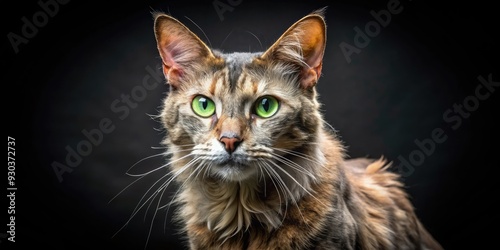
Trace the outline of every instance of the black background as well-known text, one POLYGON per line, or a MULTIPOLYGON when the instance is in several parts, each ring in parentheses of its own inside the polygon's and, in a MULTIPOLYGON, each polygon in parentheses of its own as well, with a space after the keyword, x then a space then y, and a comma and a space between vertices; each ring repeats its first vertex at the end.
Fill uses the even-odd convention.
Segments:
MULTIPOLYGON (((363 27, 373 19, 369 11, 387 9, 387 1, 306 1, 268 2, 243 0, 224 13, 221 21, 212 1, 199 2, 149 1, 133 3, 119 1, 110 4, 75 0, 59 6, 59 11, 15 52, 8 38, 9 31, 22 36, 23 17, 30 19, 42 9, 35 1, 4 5, 2 60, 5 114, 3 121, 7 135, 16 138, 16 243, 11 245, 5 238, 6 227, 0 231, 0 247, 31 244, 58 249, 105 247, 109 249, 144 249, 150 228, 151 233, 146 249, 182 249, 182 236, 170 219, 171 211, 159 210, 152 225, 155 201, 147 213, 145 207, 116 236, 112 237, 127 221, 134 207, 150 185, 166 172, 158 171, 139 181, 110 202, 123 188, 136 179, 124 174, 132 165, 142 159, 163 152, 157 148, 164 134, 158 121, 150 116, 157 114, 168 88, 162 81, 126 114, 113 110, 112 103, 140 86, 144 77, 149 74, 145 67, 156 69, 160 63, 154 38, 151 11, 163 11, 176 17, 213 47, 225 51, 262 51, 270 45, 294 22, 315 9, 327 6, 328 43, 324 58, 323 75, 318 86, 326 120, 337 129, 351 157, 368 156, 377 158, 383 155, 396 164, 419 149, 414 140, 427 140, 435 128, 442 128, 447 138, 445 142, 436 144, 434 151, 424 158, 404 180, 417 213, 426 227, 446 249, 485 248, 495 242, 496 229, 491 230, 500 220, 494 205, 499 201, 496 184, 498 169, 498 90, 485 100, 453 129, 454 122, 444 121, 443 114, 473 94, 479 83, 478 76, 500 81, 498 69, 498 17, 493 5, 476 2, 447 4, 416 0, 401 0, 402 12, 391 17, 391 21, 348 63, 338 46, 343 42, 353 45, 354 27, 363 27), (82 130, 98 129, 101 119, 109 119, 115 129, 103 137, 71 172, 63 174, 61 183, 51 166, 55 161, 66 165, 67 147, 75 149, 80 142, 86 140, 82 130)), ((130 171, 136 175, 159 167, 165 161, 160 156, 143 160, 130 171)), ((176 191, 173 186, 165 197, 176 191)), ((1 208, 2 213, 7 215, 7 208, 1 208)), ((164 197, 162 205, 170 200, 164 197)))

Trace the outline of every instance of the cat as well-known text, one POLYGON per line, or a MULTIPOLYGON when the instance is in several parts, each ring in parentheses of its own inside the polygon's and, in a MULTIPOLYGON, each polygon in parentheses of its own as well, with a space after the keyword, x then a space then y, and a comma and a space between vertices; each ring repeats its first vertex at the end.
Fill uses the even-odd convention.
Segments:
POLYGON ((391 165, 384 159, 347 159, 345 148, 321 115, 316 86, 321 75, 326 41, 326 27, 323 9, 311 13, 296 22, 266 51, 258 53, 224 53, 208 47, 203 41, 178 20, 161 12, 154 13, 154 31, 163 70, 169 89, 159 117, 167 133, 163 141, 170 156, 168 164, 172 180, 180 185, 174 198, 178 207, 176 216, 186 235, 186 244, 191 249, 433 249, 443 249, 427 231, 417 217, 399 176, 387 169, 391 165))

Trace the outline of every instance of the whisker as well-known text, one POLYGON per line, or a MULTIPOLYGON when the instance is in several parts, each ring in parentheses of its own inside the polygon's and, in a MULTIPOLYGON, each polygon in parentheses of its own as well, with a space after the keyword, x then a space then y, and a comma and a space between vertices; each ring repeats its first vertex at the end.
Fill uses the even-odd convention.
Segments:
POLYGON ((324 119, 322 120, 323 124, 327 125, 332 131, 334 134, 338 134, 338 130, 336 129, 329 123, 325 120, 324 119))
POLYGON ((289 141, 287 142, 294 143, 302 145, 321 145, 321 143, 320 142, 312 141, 296 140, 288 140, 289 141))
MULTIPOLYGON (((272 162, 271 161, 267 159, 267 161, 263 162, 265 167, 272 173, 274 173, 274 175, 273 175, 276 179, 280 188, 280 190, 276 188, 279 197, 280 203, 280 207, 284 202, 285 207, 285 213, 282 217, 282 219, 280 223, 284 223, 283 222, 286 217, 286 216, 288 209, 288 199, 286 199, 286 197, 287 191, 292 201, 292 202, 296 204, 297 203, 295 199, 295 198, 291 192, 287 187, 286 184, 278 173, 273 169, 271 165, 268 164, 268 162, 272 162), (284 201, 285 202, 281 201, 280 193, 279 195, 281 189, 281 191, 284 197, 283 198, 284 201)), ((276 186, 276 185, 273 180, 273 184, 276 186)), ((299 211, 300 213, 300 208, 299 211)))
MULTIPOLYGON (((283 184, 282 184, 290 196, 290 198, 295 206, 296 206, 299 213, 303 220, 304 222, 305 220, 305 219, 298 205, 298 203, 297 198, 293 195, 291 191, 286 184, 279 174, 276 172, 275 172, 279 179, 283 184)), ((300 186, 304 189, 294 178, 277 164, 275 162, 268 160, 268 162, 272 164, 289 176, 291 178, 300 186)), ((286 213, 283 217, 282 223, 284 220, 285 217, 286 219, 286 213)), ((274 168, 270 168, 274 171, 275 171, 274 168)), ((287 211, 287 209, 284 210, 287 211)))
POLYGON ((223 48, 222 47, 228 38, 234 31, 234 29, 229 32, 229 33, 224 39, 219 47, 219 48, 223 48))
POLYGON ((247 30, 245 32, 249 33, 251 35, 256 38, 260 45, 262 51, 263 50, 264 50, 263 46, 259 38, 253 33, 247 30))
POLYGON ((194 24, 203 34, 207 40, 209 44, 210 48, 212 48, 212 44, 211 44, 210 40, 203 30, 201 29, 199 25, 194 22, 193 20, 186 16, 184 17, 186 18, 194 24))
POLYGON ((258 166, 262 168, 267 174, 269 177, 269 178, 273 184, 276 190, 278 195, 279 203, 282 204, 283 202, 281 197, 280 190, 278 190, 278 188, 274 180, 273 175, 271 175, 269 171, 268 171, 266 166, 270 166, 265 162, 263 162, 257 161, 258 166), (261 163, 265 165, 263 167, 261 164, 261 163))
MULTIPOLYGON (((184 166, 173 175, 163 184, 154 192, 156 193, 164 186, 165 188, 173 181, 182 173, 188 168, 192 166, 196 161, 198 159, 192 159, 184 166)), ((148 190, 147 190, 145 194, 139 202, 140 203, 145 196, 159 181, 158 179, 148 190)), ((171 174, 170 172, 166 177, 167 176, 171 174)), ((164 175, 161 179, 165 177, 164 175)))
MULTIPOLYGON (((174 201, 180 190, 182 190, 185 185, 190 179, 195 172, 197 177, 201 171, 199 166, 204 163, 202 162, 186 179, 177 190, 172 197, 171 201, 168 203, 162 206, 161 209, 171 206, 174 202, 174 201)), ((190 164, 191 166, 201 159, 199 158, 194 158, 190 164)), ((167 208, 166 214, 167 212, 168 214, 169 209, 168 211, 169 208, 167 208)))
MULTIPOLYGON (((165 188, 176 178, 192 165, 193 160, 192 160, 188 162, 188 163, 175 173, 163 184, 147 199, 140 205, 141 203, 152 188, 160 181, 166 177, 172 174, 171 172, 168 173, 155 182, 153 184, 146 192, 141 198, 136 206, 133 211, 130 217, 127 221, 113 236, 113 237, 121 231, 135 216, 145 205, 149 200, 153 198, 155 194, 159 192, 162 188, 165 188)), ((169 164, 172 163, 171 161, 169 164)))
POLYGON ((127 168, 126 174, 128 174, 128 172, 138 164, 146 160, 156 157, 164 155, 166 155, 166 152, 162 152, 162 153, 155 154, 150 156, 148 156, 140 160, 135 163, 128 169, 127 168))
POLYGON ((274 153, 271 153, 278 161, 304 174, 305 174, 314 179, 316 179, 316 176, 312 173, 308 171, 302 166, 301 166, 295 162, 294 162, 287 158, 274 153))
MULTIPOLYGON (((255 163, 256 163, 258 168, 258 172, 257 174, 261 176, 258 176, 258 182, 262 181, 264 184, 264 196, 267 196, 266 185, 265 170, 262 168, 265 168, 261 165, 260 161, 256 161, 255 163)), ((269 177, 270 178, 269 174, 267 174, 269 177)))
POLYGON ((314 195, 301 184, 289 173, 280 166, 274 162, 272 161, 267 161, 273 164, 274 166, 280 170, 285 174, 300 187, 309 195, 314 198, 323 205, 326 205, 314 195))
MULTIPOLYGON (((168 162, 168 163, 163 165, 159 167, 149 171, 145 173, 139 174, 131 174, 127 172, 126 174, 129 176, 136 177, 145 176, 160 169, 164 168, 174 163, 187 157, 192 156, 192 154, 188 154, 180 158, 173 161, 168 162)), ((176 152, 189 151, 189 149, 188 149, 184 150, 180 150, 176 152)))
POLYGON ((124 188, 117 194, 108 201, 108 205, 110 203, 117 197, 122 193, 128 188, 135 183, 140 180, 144 177, 146 176, 142 176, 140 177, 129 184, 124 188))
MULTIPOLYGON (((197 172, 196 176, 198 176, 199 173, 203 167, 205 161, 202 161, 198 166, 186 179, 176 191, 169 202, 161 207, 160 209, 167 208, 166 213, 167 214, 168 214, 170 207, 173 204, 177 197, 179 193, 179 191, 183 190, 183 188, 188 181, 190 181, 191 176, 195 173, 197 172)), ((200 160, 200 158, 195 158, 194 160, 193 158, 193 163, 191 165, 195 164, 196 162, 200 160)), ((164 224, 164 233, 166 230, 166 221, 167 217, 165 217, 164 224)))
POLYGON ((203 178, 208 178, 210 174, 211 171, 210 171, 213 165, 213 163, 211 163, 208 165, 209 166, 205 168, 203 178))
POLYGON ((295 156, 308 161, 318 164, 322 166, 324 164, 319 161, 320 160, 315 159, 308 155, 297 151, 293 150, 278 148, 273 147, 272 149, 278 151, 295 156))
POLYGON ((148 203, 149 203, 145 210, 144 215, 143 221, 145 222, 147 217, 147 215, 149 211, 150 207, 154 201, 156 197, 158 194, 158 192, 157 191, 161 190, 163 185, 162 184, 158 190, 153 193, 153 197, 154 196, 148 203))
POLYGON ((158 170, 159 169, 166 167, 171 164, 188 156, 190 155, 186 155, 186 156, 180 158, 174 161, 168 162, 170 163, 165 164, 158 168, 145 174, 139 175, 135 175, 137 176, 131 175, 131 176, 135 177, 139 177, 139 178, 135 180, 131 183, 129 184, 124 188, 109 201, 108 204, 111 202, 122 193, 131 186, 135 183, 140 180, 148 174, 158 170))
MULTIPOLYGON (((269 160, 266 161, 262 163, 264 164, 264 165, 268 171, 267 171, 270 176, 273 177, 275 177, 271 179, 276 179, 277 182, 282 194, 286 197, 287 192, 290 196, 290 198, 294 199, 294 197, 291 192, 286 186, 286 184, 282 179, 281 177, 271 165, 268 164, 268 162, 273 162, 269 160)), ((279 203, 287 203, 287 199, 284 199, 282 200, 284 201, 279 203)))
MULTIPOLYGON (((158 149, 163 150, 171 148, 171 147, 166 146, 158 147, 160 146, 153 147, 155 146, 151 147, 151 149, 158 149)), ((177 147, 192 147, 196 145, 197 144, 186 144, 182 145, 177 145, 177 147)))
POLYGON ((153 226, 154 222, 154 220, 158 211, 158 207, 160 203, 164 193, 166 191, 167 187, 168 186, 165 186, 162 191, 158 200, 158 202, 155 211, 151 220, 151 223, 148 234, 144 249, 146 249, 149 241, 153 226))
POLYGON ((160 207, 159 209, 163 209, 165 208, 167 209, 165 213, 166 215, 164 221, 163 230, 164 228, 164 233, 166 232, 166 228, 167 216, 170 208, 178 194, 181 189, 182 188, 177 188, 176 192, 175 192, 170 201, 166 204, 160 207))
MULTIPOLYGON (((204 169, 206 165, 206 160, 204 159, 201 160, 203 161, 199 163, 199 164, 193 172, 197 172, 195 177, 194 178, 194 179, 198 179, 199 175, 204 169)), ((189 180, 191 175, 189 175, 187 180, 189 180)))
POLYGON ((264 184, 264 196, 267 196, 267 183, 264 172, 263 168, 257 160, 258 171, 259 170, 257 173, 258 177, 257 176, 258 182, 262 181, 264 184))
POLYGON ((112 237, 114 237, 126 227, 129 223, 135 216, 138 212, 153 196, 152 194, 150 197, 142 204, 144 205, 140 205, 145 196, 147 195, 152 188, 154 186, 161 180, 169 175, 170 173, 163 176, 152 185, 141 198, 136 206, 133 211, 131 215, 127 221, 125 223, 112 237))

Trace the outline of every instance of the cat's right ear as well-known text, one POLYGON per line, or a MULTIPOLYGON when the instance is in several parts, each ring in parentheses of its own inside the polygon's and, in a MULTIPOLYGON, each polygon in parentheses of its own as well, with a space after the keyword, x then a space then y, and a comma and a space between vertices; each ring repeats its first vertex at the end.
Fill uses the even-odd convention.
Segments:
POLYGON ((184 77, 215 58, 211 51, 202 40, 198 37, 179 21, 172 17, 161 13, 155 13, 154 16, 155 21, 154 28, 157 45, 163 64, 163 71, 168 83, 175 89, 179 87, 184 77))

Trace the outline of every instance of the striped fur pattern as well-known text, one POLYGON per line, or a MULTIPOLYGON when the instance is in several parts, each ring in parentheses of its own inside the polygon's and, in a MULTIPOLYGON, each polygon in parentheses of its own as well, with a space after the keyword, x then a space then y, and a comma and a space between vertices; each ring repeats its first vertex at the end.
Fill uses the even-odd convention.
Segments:
POLYGON ((164 141, 171 156, 168 165, 172 175, 181 188, 174 198, 179 207, 177 217, 184 227, 190 249, 440 249, 439 245, 427 232, 417 218, 397 175, 386 170, 389 165, 383 160, 360 159, 346 160, 343 146, 327 126, 322 117, 315 87, 321 73, 323 55, 326 42, 326 27, 322 12, 318 11, 306 16, 291 26, 267 51, 260 53, 221 53, 208 47, 193 33, 176 19, 161 13, 155 13, 155 33, 165 75, 171 90, 165 100, 161 118, 168 133, 164 141), (260 117, 255 113, 256 102, 265 95, 278 99, 279 110, 269 118, 260 117), (197 116, 192 107, 193 98, 200 95, 212 100, 216 111, 208 117, 197 116))

